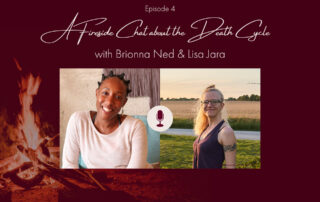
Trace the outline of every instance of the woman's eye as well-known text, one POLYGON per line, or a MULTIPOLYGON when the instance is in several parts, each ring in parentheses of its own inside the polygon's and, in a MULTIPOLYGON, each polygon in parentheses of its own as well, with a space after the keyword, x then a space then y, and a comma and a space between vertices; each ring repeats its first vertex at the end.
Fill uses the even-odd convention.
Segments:
POLYGON ((122 96, 116 96, 117 99, 120 100, 122 99, 122 96))
POLYGON ((106 92, 102 92, 102 95, 108 95, 110 93, 106 92))

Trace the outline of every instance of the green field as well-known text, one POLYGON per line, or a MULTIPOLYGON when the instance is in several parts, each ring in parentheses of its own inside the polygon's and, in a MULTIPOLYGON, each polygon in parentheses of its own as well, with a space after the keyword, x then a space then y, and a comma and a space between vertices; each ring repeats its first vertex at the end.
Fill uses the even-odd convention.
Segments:
MULTIPOLYGON (((192 168, 193 152, 193 143, 196 137, 191 136, 177 135, 173 135, 161 134, 160 139, 160 160, 161 168, 192 168)), ((237 168, 250 168, 248 169, 256 168, 260 168, 260 141, 256 140, 237 140, 237 168)))
MULTIPOLYGON (((228 121, 231 127, 235 130, 239 130, 256 131, 260 131, 260 119, 242 118, 229 118, 228 121)), ((183 118, 174 118, 173 123, 171 126, 171 128, 177 128, 192 129, 193 127, 193 119, 183 118)))

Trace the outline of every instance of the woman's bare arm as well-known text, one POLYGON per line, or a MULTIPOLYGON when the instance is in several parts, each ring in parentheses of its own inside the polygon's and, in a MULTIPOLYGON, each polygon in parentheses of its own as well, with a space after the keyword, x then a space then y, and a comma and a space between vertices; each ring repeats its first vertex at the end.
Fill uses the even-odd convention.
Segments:
POLYGON ((226 168, 228 169, 232 169, 236 168, 236 151, 237 147, 236 140, 234 133, 234 131, 229 127, 224 127, 219 134, 219 142, 223 147, 225 155, 226 168))

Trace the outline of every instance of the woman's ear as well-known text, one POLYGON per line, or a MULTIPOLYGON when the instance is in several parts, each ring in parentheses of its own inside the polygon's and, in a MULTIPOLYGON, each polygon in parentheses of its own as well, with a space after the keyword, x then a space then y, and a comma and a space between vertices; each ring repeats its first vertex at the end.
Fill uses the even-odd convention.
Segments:
POLYGON ((99 88, 97 88, 96 91, 96 97, 98 97, 99 88))
POLYGON ((225 104, 226 103, 221 103, 221 107, 223 108, 225 104))

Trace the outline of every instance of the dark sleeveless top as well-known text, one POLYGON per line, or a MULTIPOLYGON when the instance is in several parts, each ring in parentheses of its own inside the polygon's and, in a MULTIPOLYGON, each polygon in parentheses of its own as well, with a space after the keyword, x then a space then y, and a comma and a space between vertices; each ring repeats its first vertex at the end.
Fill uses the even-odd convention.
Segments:
POLYGON ((203 133, 195 140, 193 145, 194 155, 193 164, 193 168, 222 168, 223 161, 225 160, 224 152, 223 147, 218 141, 218 134, 222 128, 220 127, 223 125, 224 121, 223 119, 204 139, 200 140, 201 137, 203 133))

